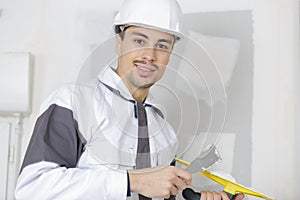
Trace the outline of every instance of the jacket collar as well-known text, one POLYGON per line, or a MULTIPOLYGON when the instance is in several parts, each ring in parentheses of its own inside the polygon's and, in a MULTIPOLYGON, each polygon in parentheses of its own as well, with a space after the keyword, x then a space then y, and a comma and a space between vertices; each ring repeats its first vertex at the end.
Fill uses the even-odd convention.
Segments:
MULTIPOLYGON (((128 99, 134 100, 128 89, 124 83, 121 78, 111 66, 107 66, 104 70, 103 72, 99 73, 97 77, 99 81, 100 81, 113 88, 120 91, 121 95, 128 99)), ((150 104, 151 105, 156 105, 154 97, 151 94, 150 90, 146 99, 144 103, 150 104)))

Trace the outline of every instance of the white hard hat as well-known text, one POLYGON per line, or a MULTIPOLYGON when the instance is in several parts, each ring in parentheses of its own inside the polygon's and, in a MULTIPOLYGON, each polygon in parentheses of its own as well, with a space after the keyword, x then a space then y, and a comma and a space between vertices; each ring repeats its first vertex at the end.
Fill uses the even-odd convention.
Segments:
POLYGON ((179 38, 183 38, 182 27, 182 12, 177 0, 124 0, 119 11, 116 16, 113 24, 114 27, 122 25, 135 25, 144 27, 148 27, 172 34, 179 38))

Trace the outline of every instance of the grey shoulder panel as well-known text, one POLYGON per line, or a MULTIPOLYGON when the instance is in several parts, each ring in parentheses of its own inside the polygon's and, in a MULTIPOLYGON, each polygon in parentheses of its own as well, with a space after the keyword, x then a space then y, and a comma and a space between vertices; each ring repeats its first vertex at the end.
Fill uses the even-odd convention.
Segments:
POLYGON ((77 121, 74 119, 72 110, 59 106, 53 103, 37 120, 34 130, 21 167, 21 171, 27 166, 34 163, 42 161, 46 161, 53 162, 65 167, 70 168, 76 167, 78 161, 84 150, 86 142, 84 138, 79 131, 77 121))

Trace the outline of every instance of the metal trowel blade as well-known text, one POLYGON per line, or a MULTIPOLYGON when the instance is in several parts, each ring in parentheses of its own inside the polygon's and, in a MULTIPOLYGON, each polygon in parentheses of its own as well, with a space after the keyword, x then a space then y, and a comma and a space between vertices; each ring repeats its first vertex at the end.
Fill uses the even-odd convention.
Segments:
POLYGON ((196 159, 194 159, 186 169, 188 171, 193 174, 199 172, 199 171, 208 169, 208 168, 217 163, 222 161, 222 160, 219 153, 216 148, 215 145, 210 145, 209 147, 198 155, 196 159))

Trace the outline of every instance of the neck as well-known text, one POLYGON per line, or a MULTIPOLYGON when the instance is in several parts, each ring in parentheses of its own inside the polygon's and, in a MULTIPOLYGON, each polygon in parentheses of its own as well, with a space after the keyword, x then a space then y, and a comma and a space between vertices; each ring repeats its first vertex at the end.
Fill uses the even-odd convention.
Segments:
POLYGON ((133 86, 127 82, 127 81, 123 79, 124 82, 130 93, 135 100, 139 102, 144 102, 148 94, 149 90, 150 89, 146 87, 144 88, 142 87, 138 88, 134 86, 133 86))
POLYGON ((148 94, 149 89, 137 89, 132 92, 131 93, 134 99, 139 102, 144 102, 148 94))

